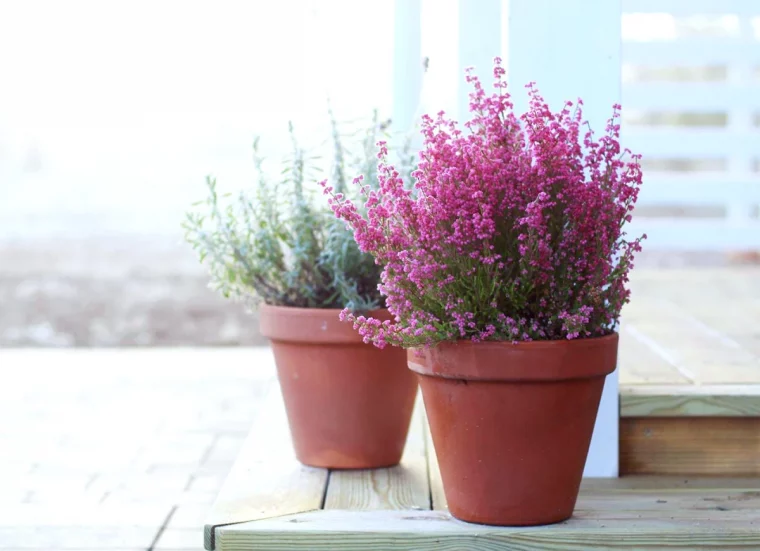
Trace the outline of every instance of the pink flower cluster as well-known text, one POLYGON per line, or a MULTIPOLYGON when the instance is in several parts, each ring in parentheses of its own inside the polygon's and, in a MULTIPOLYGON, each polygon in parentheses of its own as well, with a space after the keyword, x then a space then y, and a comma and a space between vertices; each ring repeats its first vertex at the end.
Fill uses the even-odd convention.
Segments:
POLYGON ((425 115, 421 124, 424 143, 412 190, 405 185, 397 169, 387 163, 387 144, 379 142, 379 189, 365 189, 366 205, 356 205, 339 194, 332 194, 331 205, 336 215, 351 226, 360 249, 371 253, 383 268, 380 289, 396 322, 386 322, 344 313, 368 342, 412 347, 459 339, 524 341, 542 339, 568 339, 600 336, 613 331, 629 294, 626 283, 642 238, 627 240, 623 227, 630 220, 642 180, 639 157, 619 145, 620 106, 615 105, 604 135, 597 140, 582 118, 582 102, 567 102, 561 112, 553 113, 532 84, 528 86, 529 112, 517 117, 507 91, 499 58, 494 66, 495 93, 487 94, 478 78, 468 72, 466 79, 474 87, 470 95, 471 120, 461 129, 441 112, 434 118, 425 115))

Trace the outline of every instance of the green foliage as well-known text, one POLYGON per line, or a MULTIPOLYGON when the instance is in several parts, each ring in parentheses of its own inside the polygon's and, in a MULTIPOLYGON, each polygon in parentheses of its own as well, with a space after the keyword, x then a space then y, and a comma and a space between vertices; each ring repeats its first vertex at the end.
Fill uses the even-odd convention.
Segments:
MULTIPOLYGON (((212 287, 227 297, 240 299, 255 305, 261 302, 272 305, 311 308, 349 308, 355 311, 365 311, 382 306, 383 301, 377 288, 381 270, 371 255, 360 251, 345 223, 335 218, 316 185, 318 166, 317 157, 308 157, 298 142, 291 123, 289 129, 292 142, 292 151, 284 162, 285 168, 277 178, 271 178, 265 169, 257 138, 254 142, 253 155, 256 172, 255 186, 235 197, 219 195, 215 178, 207 177, 208 197, 196 205, 196 210, 187 213, 183 226, 187 240, 210 271, 212 287)), ((357 186, 348 185, 346 175, 365 174, 364 182, 372 187, 377 185, 377 164, 375 145, 385 135, 387 123, 379 121, 376 113, 369 126, 345 140, 331 112, 332 131, 329 143, 332 153, 331 182, 337 192, 357 196, 357 186)), ((407 171, 412 165, 408 148, 401 151, 407 171)))

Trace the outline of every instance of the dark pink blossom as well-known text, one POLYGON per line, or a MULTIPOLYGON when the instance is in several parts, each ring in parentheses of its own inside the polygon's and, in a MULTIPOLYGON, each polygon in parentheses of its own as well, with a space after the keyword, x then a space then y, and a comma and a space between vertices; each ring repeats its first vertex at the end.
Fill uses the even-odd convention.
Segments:
POLYGON ((559 112, 552 112, 533 84, 527 86, 530 109, 521 116, 515 115, 503 77, 504 72, 497 57, 493 73, 495 93, 487 95, 479 79, 469 72, 471 117, 462 130, 442 112, 422 119, 423 145, 412 191, 405 185, 398 171, 387 162, 387 144, 379 142, 379 190, 367 192, 367 203, 361 208, 325 187, 335 214, 351 226, 360 249, 371 253, 383 268, 381 290, 396 321, 387 322, 346 314, 367 342, 407 346, 432 345, 440 341, 463 339, 516 341, 585 338, 607 334, 614 330, 623 304, 629 300, 628 274, 643 237, 627 240, 623 227, 630 219, 642 181, 640 157, 620 148, 620 105, 615 105, 603 136, 596 138, 582 118, 582 102, 567 102, 559 112))

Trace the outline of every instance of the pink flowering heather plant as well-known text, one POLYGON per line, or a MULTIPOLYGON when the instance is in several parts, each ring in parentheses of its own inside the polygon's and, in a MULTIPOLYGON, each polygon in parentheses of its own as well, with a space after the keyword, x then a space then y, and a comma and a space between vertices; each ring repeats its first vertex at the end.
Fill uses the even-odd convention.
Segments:
POLYGON ((423 116, 422 131, 424 142, 412 189, 405 185, 398 171, 386 162, 388 151, 385 142, 379 142, 379 189, 365 189, 366 204, 358 206, 323 183, 335 214, 351 226, 360 249, 372 254, 383 269, 380 289, 396 322, 382 321, 344 312, 343 317, 351 320, 367 342, 413 347, 463 339, 510 341, 550 340, 598 337, 614 332, 622 307, 629 299, 628 274, 644 236, 628 241, 622 227, 630 220, 642 180, 639 157, 619 147, 620 105, 615 105, 604 135, 597 140, 582 117, 582 101, 566 103, 561 111, 553 114, 533 84, 527 86, 530 100, 527 114, 515 115, 499 58, 494 66, 495 93, 488 95, 477 77, 468 72, 466 79, 474 88, 470 95, 471 118, 464 132, 442 112, 435 118, 423 116))

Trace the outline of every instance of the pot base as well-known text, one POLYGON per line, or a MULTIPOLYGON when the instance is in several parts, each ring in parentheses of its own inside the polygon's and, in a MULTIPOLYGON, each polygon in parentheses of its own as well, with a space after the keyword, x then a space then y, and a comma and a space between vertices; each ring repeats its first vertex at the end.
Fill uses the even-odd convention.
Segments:
POLYGON ((456 519, 469 524, 474 524, 490 526, 511 527, 547 526, 564 522, 571 518, 573 514, 560 516, 555 519, 547 518, 536 519, 535 521, 525 520, 518 520, 492 519, 485 517, 475 517, 467 518, 466 512, 458 511, 455 512, 450 510, 450 514, 456 519))

